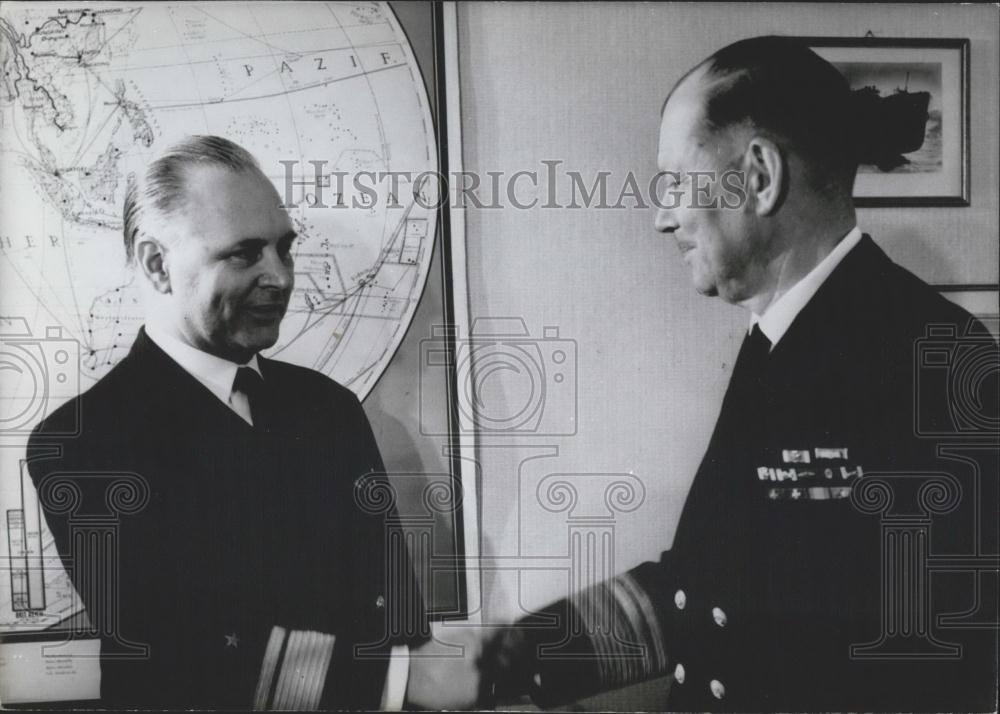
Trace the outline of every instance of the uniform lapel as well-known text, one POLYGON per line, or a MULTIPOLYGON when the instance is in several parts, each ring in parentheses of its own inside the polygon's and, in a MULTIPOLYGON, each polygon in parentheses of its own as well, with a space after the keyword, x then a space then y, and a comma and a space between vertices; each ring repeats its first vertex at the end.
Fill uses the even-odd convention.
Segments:
POLYGON ((154 423, 169 426, 174 432, 185 424, 202 427, 210 423, 213 429, 251 427, 244 420, 156 345, 142 327, 126 359, 138 377, 137 381, 145 393, 136 395, 136 399, 143 400, 154 423))
POLYGON ((831 350, 827 355, 832 357, 846 352, 846 345, 841 341, 856 333, 856 327, 864 322, 861 312, 876 306, 870 304, 872 289, 891 263, 883 252, 866 233, 857 245, 847 254, 796 317, 772 352, 775 364, 798 365, 798 369, 809 368, 814 359, 806 360, 806 364, 801 363, 804 355, 816 356, 818 345, 831 350))

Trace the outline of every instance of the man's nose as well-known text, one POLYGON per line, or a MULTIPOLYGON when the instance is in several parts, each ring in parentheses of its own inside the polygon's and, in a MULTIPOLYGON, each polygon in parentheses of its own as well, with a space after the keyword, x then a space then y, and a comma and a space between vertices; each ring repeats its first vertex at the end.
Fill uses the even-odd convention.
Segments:
POLYGON ((662 207, 658 207, 654 221, 654 227, 658 232, 669 233, 673 233, 679 226, 673 211, 667 208, 662 207))
POLYGON ((262 271, 260 282, 262 286, 275 288, 286 291, 292 288, 294 281, 294 266, 290 253, 283 259, 276 250, 272 248, 265 251, 262 263, 262 271))

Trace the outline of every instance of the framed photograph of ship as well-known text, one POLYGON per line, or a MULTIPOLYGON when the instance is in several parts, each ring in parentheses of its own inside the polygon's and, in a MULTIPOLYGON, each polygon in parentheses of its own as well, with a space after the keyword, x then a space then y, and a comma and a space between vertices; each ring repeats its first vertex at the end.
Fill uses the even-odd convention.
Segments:
POLYGON ((803 37, 816 52, 836 66, 847 79, 854 93, 857 105, 867 161, 860 166, 854 188, 855 203, 859 206, 966 206, 969 202, 969 90, 968 85, 969 39, 855 38, 803 37))

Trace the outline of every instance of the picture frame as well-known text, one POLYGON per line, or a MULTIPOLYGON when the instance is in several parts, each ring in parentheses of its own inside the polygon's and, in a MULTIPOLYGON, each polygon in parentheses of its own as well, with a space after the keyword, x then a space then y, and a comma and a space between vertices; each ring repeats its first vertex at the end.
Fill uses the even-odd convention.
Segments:
POLYGON ((994 283, 961 283, 959 284, 941 284, 934 286, 945 297, 966 310, 975 317, 979 319, 994 341, 1000 337, 1000 284, 994 283))
POLYGON ((877 104, 878 116, 884 118, 894 140, 902 139, 903 146, 914 147, 909 151, 888 151, 881 166, 861 164, 854 186, 855 204, 860 207, 968 206, 970 193, 969 66, 969 40, 964 38, 895 38, 801 37, 810 47, 844 74, 855 92, 867 92, 867 97, 877 104))

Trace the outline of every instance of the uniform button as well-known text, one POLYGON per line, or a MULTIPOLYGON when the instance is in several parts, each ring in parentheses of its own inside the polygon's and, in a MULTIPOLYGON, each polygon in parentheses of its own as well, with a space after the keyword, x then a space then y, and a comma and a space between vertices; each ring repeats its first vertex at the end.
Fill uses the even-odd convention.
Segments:
POLYGON ((679 610, 683 610, 686 605, 686 593, 680 589, 675 592, 674 601, 676 606, 679 610))
POLYGON ((727 617, 724 611, 721 608, 715 607, 712 610, 712 614, 715 624, 721 627, 725 627, 727 623, 727 617))
POLYGON ((674 677, 675 681, 679 684, 683 684, 685 680, 686 674, 685 668, 682 663, 677 663, 674 672, 674 677))
POLYGON ((709 685, 712 695, 717 699, 722 700, 725 696, 725 688, 723 684, 718 680, 714 679, 710 681, 709 685))
POLYGON ((385 605, 385 598, 381 595, 380 595, 376 598, 375 602, 375 606, 380 609, 384 607, 385 605))

